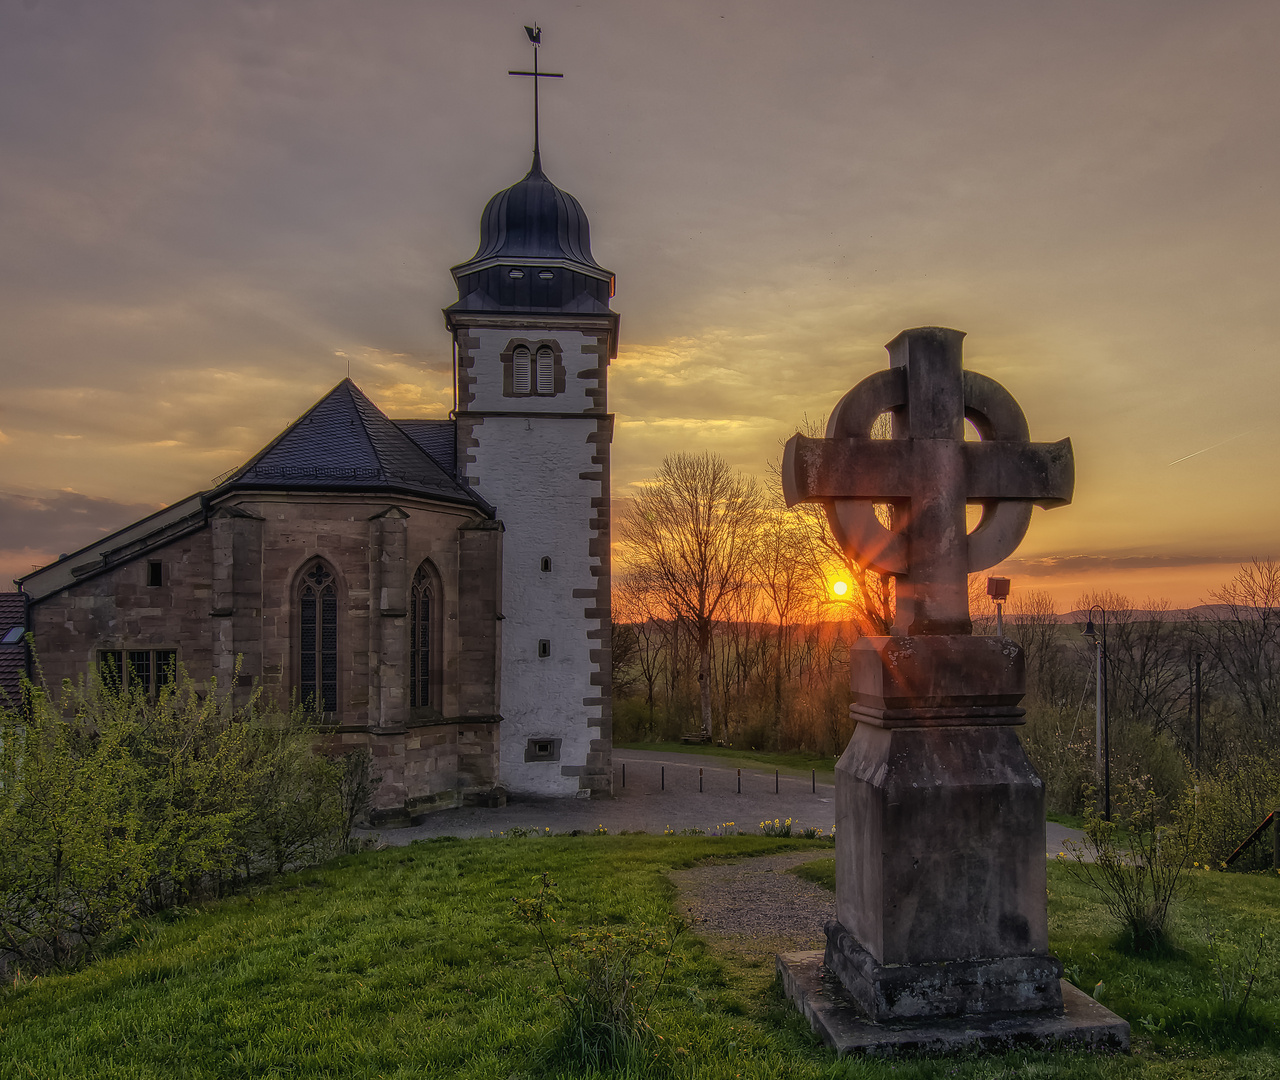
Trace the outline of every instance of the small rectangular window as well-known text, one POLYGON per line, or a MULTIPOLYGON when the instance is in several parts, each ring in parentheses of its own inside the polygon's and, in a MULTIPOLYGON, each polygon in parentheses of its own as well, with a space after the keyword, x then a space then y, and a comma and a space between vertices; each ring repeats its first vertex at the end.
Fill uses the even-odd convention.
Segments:
POLYGON ((105 688, 115 691, 137 691, 148 696, 156 696, 164 687, 173 683, 176 677, 177 651, 172 649, 155 650, 99 650, 98 655, 98 674, 105 688))
POLYGON ((0 641, 0 644, 15 644, 21 642, 24 635, 24 628, 20 625, 11 628, 0 641))
POLYGON ((548 658, 551 654, 551 644, 549 640, 545 639, 540 639, 538 643, 538 654, 539 658, 548 658))
POLYGON ((159 561, 149 561, 147 564, 147 583, 148 587, 160 587, 163 583, 163 564, 159 561))
POLYGON ((550 762, 560 761, 561 744, 563 740, 556 738, 535 737, 527 740, 524 762, 550 761, 550 762))
POLYGON ((545 555, 541 560, 540 568, 542 573, 549 573, 551 570, 551 558, 545 555))
POLYGON ((123 665, 124 653, 119 650, 101 650, 98 654, 98 673, 104 687, 119 692, 123 687, 123 665))
POLYGON ((128 689, 137 690, 149 695, 153 690, 152 652, 148 651, 129 651, 128 656, 128 689))
POLYGON ((154 687, 157 692, 163 688, 174 683, 176 679, 177 654, 176 650, 156 650, 154 656, 154 687))

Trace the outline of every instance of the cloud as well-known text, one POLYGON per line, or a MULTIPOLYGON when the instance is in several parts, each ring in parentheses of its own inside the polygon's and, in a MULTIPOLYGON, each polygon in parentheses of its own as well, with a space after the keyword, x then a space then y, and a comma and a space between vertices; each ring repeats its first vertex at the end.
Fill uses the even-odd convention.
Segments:
POLYGON ((0 565, 7 566, 20 558, 16 572, 30 572, 32 562, 44 564, 61 554, 79 549, 155 511, 159 506, 142 503, 127 503, 89 496, 73 491, 18 492, 0 490, 0 565))
POLYGON ((1049 556, 1038 558, 1015 558, 1007 560, 1001 565, 1003 570, 1032 577, 1060 577, 1065 575, 1094 573, 1104 571, 1166 570, 1187 567, 1219 565, 1236 565, 1248 560, 1236 555, 1140 555, 1118 556, 1095 554, 1049 556))

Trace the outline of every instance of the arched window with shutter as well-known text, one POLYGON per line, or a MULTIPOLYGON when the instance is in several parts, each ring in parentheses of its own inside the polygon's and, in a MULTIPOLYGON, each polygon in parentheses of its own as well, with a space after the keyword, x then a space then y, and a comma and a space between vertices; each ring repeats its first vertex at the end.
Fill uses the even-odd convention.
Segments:
POLYGON ((303 569, 297 590, 298 630, 297 645, 299 698, 304 707, 317 712, 336 713, 338 705, 338 596, 335 575, 324 562, 317 559, 303 569))
POLYGON ((552 349, 547 346, 542 346, 537 351, 537 395, 554 395, 554 357, 552 349))
POLYGON ((518 395, 527 395, 531 393, 531 355, 528 347, 522 345, 515 348, 512 355, 512 393, 518 395))

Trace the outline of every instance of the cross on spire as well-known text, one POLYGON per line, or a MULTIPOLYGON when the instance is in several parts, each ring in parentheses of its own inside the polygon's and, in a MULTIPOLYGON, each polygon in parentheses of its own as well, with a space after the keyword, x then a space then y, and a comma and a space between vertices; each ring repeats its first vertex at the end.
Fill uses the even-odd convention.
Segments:
POLYGON ((526 26, 525 30, 534 51, 534 63, 532 71, 509 71, 508 75, 525 76, 533 78, 534 90, 535 123, 534 128, 535 138, 533 168, 540 171, 539 104, 539 79, 544 78, 564 78, 563 74, 540 72, 538 68, 538 52, 541 41, 541 28, 536 25, 532 27, 526 26))

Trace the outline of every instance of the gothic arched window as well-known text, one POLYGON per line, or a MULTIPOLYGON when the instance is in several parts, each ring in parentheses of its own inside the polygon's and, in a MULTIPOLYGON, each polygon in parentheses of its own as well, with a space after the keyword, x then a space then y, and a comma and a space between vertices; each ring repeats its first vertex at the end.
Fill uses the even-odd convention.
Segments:
POLYGON ((410 605, 410 664, 409 687, 411 708, 431 707, 435 705, 435 686, 432 678, 433 654, 433 623, 435 615, 436 591, 434 587, 434 574, 425 562, 417 571, 411 590, 410 605))
POLYGON ((316 561, 303 572, 298 589, 299 630, 298 649, 299 693, 304 707, 328 713, 337 712, 338 610, 337 588, 333 574, 322 562, 316 561))
POLYGON ((512 355, 512 393, 518 395, 527 395, 531 393, 531 355, 528 347, 522 345, 515 348, 512 355))

